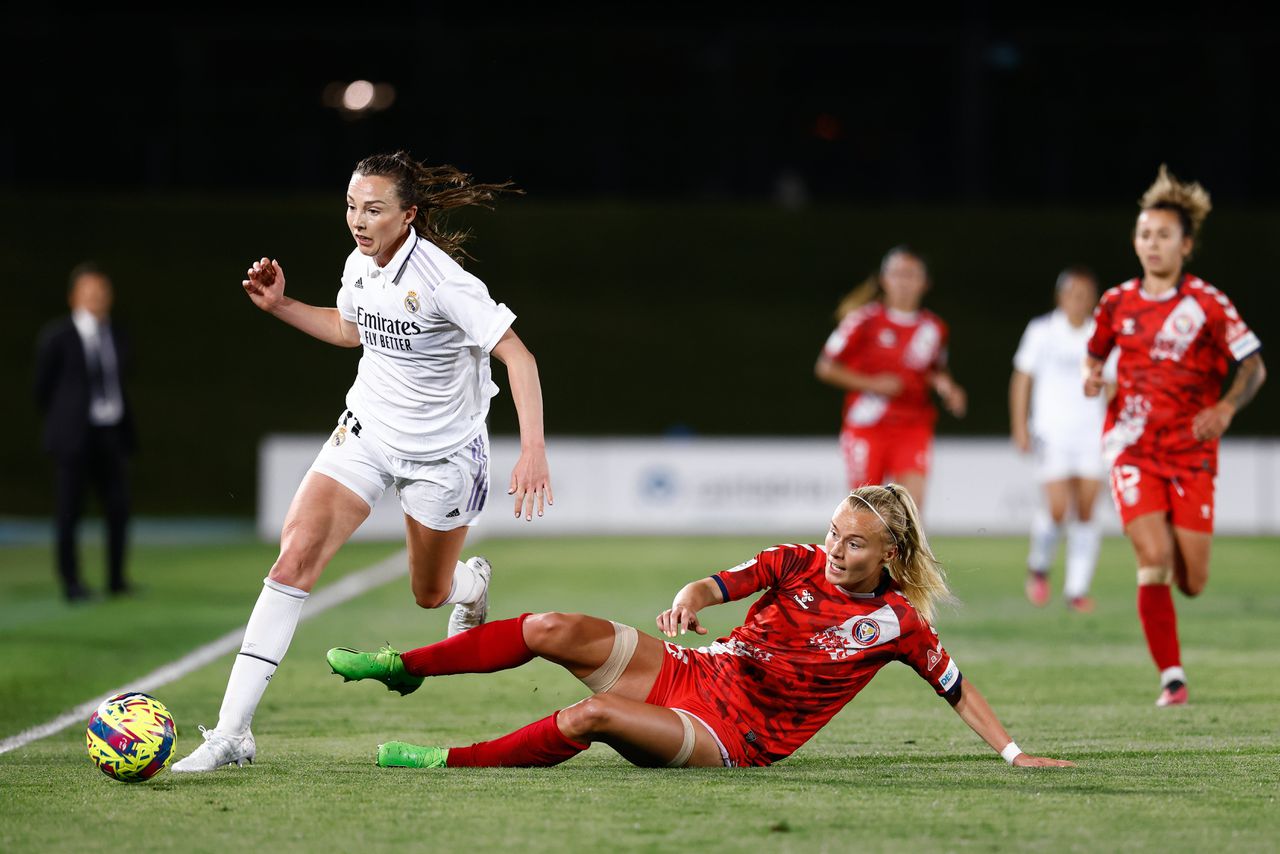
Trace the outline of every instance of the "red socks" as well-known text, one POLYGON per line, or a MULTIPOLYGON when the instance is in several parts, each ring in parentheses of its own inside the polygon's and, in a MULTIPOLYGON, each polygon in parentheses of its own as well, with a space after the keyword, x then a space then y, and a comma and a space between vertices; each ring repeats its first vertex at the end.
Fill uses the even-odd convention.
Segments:
MULTIPOLYGON (((557 712, 512 733, 491 741, 477 743, 467 747, 449 748, 447 767, 508 767, 551 766, 566 761, 590 746, 572 741, 562 734, 556 723, 557 712)), ((471 629, 457 638, 478 630, 471 629)))
POLYGON ((1166 584, 1138 585, 1137 606, 1139 615, 1151 655, 1158 669, 1162 671, 1180 665, 1180 651, 1177 630, 1177 620, 1170 586, 1166 584))
POLYGON ((529 613, 516 618, 486 623, 434 644, 402 653, 401 658, 407 673, 418 676, 434 676, 467 673, 487 673, 517 667, 531 660, 535 657, 523 638, 523 624, 529 613))

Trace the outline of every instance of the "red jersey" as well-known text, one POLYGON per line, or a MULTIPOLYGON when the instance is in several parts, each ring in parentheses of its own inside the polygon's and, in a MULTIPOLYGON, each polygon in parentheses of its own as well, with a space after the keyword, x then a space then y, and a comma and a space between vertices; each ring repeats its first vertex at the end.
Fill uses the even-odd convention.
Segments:
POLYGON ((1241 361, 1262 349, 1258 338, 1245 324, 1226 295, 1190 273, 1175 288, 1156 298, 1143 293, 1140 279, 1130 280, 1104 293, 1095 312, 1095 331, 1088 345, 1088 354, 1104 361, 1114 346, 1121 349, 1117 366, 1117 393, 1109 404, 1103 435, 1103 451, 1111 464, 1135 464, 1158 473, 1172 474, 1189 469, 1216 472, 1218 440, 1200 441, 1192 436, 1191 423, 1196 413, 1217 403, 1228 371, 1228 360, 1241 361))
POLYGON ((931 400, 929 381, 934 371, 945 366, 948 329, 940 318, 924 309, 910 314, 887 309, 878 301, 863 306, 847 315, 828 339, 823 351, 826 357, 857 373, 866 374, 893 373, 902 380, 902 388, 899 394, 891 398, 865 391, 846 392, 843 411, 843 424, 848 427, 866 427, 876 425, 933 425, 938 414, 931 400))
POLYGON ((748 562, 713 576, 727 601, 740 599, 761 590, 767 590, 750 608, 744 624, 725 637, 694 652, 668 643, 668 650, 678 656, 693 654, 710 673, 698 683, 702 698, 725 720, 734 724, 760 765, 786 758, 819 730, 888 663, 899 659, 912 667, 942 695, 957 689, 961 674, 933 631, 885 573, 880 589, 865 595, 849 594, 825 579, 826 551, 819 545, 784 545, 767 549, 748 562))

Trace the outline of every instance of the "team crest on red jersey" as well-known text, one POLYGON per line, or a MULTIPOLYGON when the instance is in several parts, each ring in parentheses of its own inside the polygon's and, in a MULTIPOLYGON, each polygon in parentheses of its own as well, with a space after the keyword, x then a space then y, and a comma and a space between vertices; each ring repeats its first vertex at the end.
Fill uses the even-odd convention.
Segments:
POLYGON ((869 619, 861 619, 856 622, 853 627, 853 637, 860 644, 866 646, 873 644, 879 637, 881 633, 880 626, 875 620, 869 619))

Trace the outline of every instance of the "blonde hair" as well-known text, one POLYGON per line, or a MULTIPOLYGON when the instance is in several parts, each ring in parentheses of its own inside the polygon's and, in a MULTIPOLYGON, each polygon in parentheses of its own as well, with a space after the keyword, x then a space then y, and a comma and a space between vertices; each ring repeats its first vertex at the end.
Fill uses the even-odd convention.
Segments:
POLYGON ((845 501, 851 509, 865 511, 869 506, 886 527, 898 551, 886 566, 890 575, 919 614, 931 624, 935 619, 938 604, 956 602, 948 585, 943 567, 932 552, 920 523, 918 508, 907 490, 897 483, 884 486, 870 485, 853 490, 845 501))
POLYGON ((1168 169, 1167 164, 1161 164, 1156 179, 1139 200, 1140 210, 1170 210, 1178 215, 1185 235, 1194 238, 1198 235, 1200 228, 1212 209, 1210 193, 1199 182, 1180 182, 1168 169))
POLYGON ((879 269, 869 275, 842 298, 835 311, 835 319, 840 322, 849 314, 867 304, 880 299, 883 295, 882 274, 891 259, 900 254, 916 259, 925 268, 927 277, 927 264, 924 258, 910 246, 906 244, 900 244, 893 247, 883 256, 879 269))

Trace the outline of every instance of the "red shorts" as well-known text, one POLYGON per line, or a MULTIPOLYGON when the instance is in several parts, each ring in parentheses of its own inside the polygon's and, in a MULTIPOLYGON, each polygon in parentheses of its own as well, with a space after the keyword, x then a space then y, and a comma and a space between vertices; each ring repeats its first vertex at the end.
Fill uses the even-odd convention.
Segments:
POLYGON ((889 475, 900 477, 905 473, 916 472, 927 475, 930 466, 933 435, 933 425, 845 427, 840 434, 840 444, 845 460, 851 489, 871 484, 883 484, 889 475))
POLYGON ((688 712, 708 727, 716 737, 723 755, 727 754, 727 764, 737 767, 766 764, 748 757, 742 736, 733 724, 723 719, 721 712, 705 698, 699 687, 700 680, 715 677, 705 667, 701 654, 679 645, 664 642, 665 652, 660 671, 645 703, 688 712))
POLYGON ((1206 533, 1213 532, 1215 474, 1201 470, 1186 470, 1175 475, 1159 474, 1133 464, 1116 464, 1111 471, 1111 487, 1114 503, 1125 527, 1136 517, 1155 512, 1164 513, 1174 527, 1206 533))

